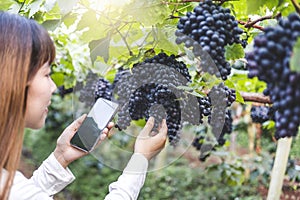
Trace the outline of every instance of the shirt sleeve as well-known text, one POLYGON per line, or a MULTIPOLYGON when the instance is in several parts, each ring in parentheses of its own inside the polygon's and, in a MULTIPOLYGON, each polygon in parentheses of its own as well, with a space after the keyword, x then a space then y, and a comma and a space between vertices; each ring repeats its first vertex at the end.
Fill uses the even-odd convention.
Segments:
POLYGON ((73 181, 75 178, 71 171, 67 168, 63 168, 52 153, 33 174, 33 176, 28 180, 21 172, 16 172, 16 173, 10 193, 9 199, 12 200, 16 199, 19 200, 23 200, 28 199, 33 200, 38 199, 36 200, 52 199, 52 196, 60 191, 73 181))
POLYGON ((144 183, 148 167, 148 161, 143 155, 139 154, 133 154, 131 158, 123 172, 116 182, 111 183, 109 186, 109 193, 105 198, 105 200, 113 200, 117 199, 124 200, 134 200, 138 197, 140 190, 142 187, 144 183))

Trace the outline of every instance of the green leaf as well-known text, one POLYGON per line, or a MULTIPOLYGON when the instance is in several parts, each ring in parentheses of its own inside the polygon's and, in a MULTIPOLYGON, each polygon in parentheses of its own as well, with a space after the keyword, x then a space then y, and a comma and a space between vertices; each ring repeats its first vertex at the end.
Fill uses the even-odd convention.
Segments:
POLYGON ((58 0, 46 0, 43 6, 43 7, 45 10, 45 12, 48 12, 52 10, 55 5, 57 1, 58 0))
POLYGON ((177 86, 176 88, 180 90, 191 91, 192 91, 192 88, 188 86, 180 85, 182 86, 177 86))
POLYGON ((263 128, 270 130, 275 128, 275 122, 271 120, 269 120, 267 121, 262 124, 263 128))
POLYGON ((61 14, 65 15, 66 14, 70 12, 73 8, 79 1, 80 0, 57 0, 58 5, 60 8, 61 14))
POLYGON ((9 9, 11 6, 12 5, 16 3, 12 0, 0 0, 0 9, 1 11, 5 11, 9 9))
POLYGON ((290 0, 279 0, 279 3, 277 7, 274 12, 275 13, 279 13, 279 11, 282 15, 283 16, 288 16, 290 13, 295 12, 295 8, 290 0))
POLYGON ((45 0, 39 0, 35 1, 31 4, 29 4, 29 11, 30 9, 29 13, 28 18, 30 18, 37 13, 40 9, 45 0))
POLYGON ((226 1, 222 6, 230 9, 232 14, 238 19, 241 20, 247 20, 248 18, 248 17, 245 12, 246 9, 247 11, 247 0, 240 0, 236 1, 226 1))
POLYGON ((46 20, 48 21, 44 21, 42 24, 42 26, 46 28, 48 30, 53 30, 59 26, 60 24, 60 20, 46 20))
POLYGON ((250 14, 260 14, 261 8, 268 8, 268 10, 274 10, 272 9, 278 5, 278 0, 253 0, 251 1, 247 1, 247 13, 250 14))
POLYGON ((81 30, 85 28, 95 26, 98 22, 97 18, 96 17, 96 13, 93 11, 87 11, 89 12, 85 12, 81 18, 77 26, 77 30, 81 30))
POLYGON ((103 57, 100 57, 98 56, 94 63, 94 65, 93 72, 94 72, 101 75, 102 76, 106 76, 104 75, 108 73, 107 72, 111 69, 111 66, 108 65, 104 62, 103 57))
POLYGON ((290 66, 291 70, 296 72, 300 72, 300 37, 298 37, 297 41, 294 46, 293 49, 293 51, 290 62, 290 66))
POLYGON ((238 102, 244 104, 245 102, 240 92, 238 91, 236 91, 236 102, 238 102))
POLYGON ((48 20, 61 20, 60 8, 59 8, 57 4, 55 4, 50 11, 48 11, 44 12, 44 16, 43 17, 45 21, 48 20))
POLYGON ((225 56, 226 60, 235 60, 240 58, 244 58, 245 57, 245 53, 243 48, 241 44, 238 44, 234 43, 234 44, 229 46, 228 44, 225 48, 225 56))
POLYGON ((236 86, 234 82, 228 79, 225 81, 225 85, 229 87, 230 88, 234 89, 236 92, 236 99, 235 101, 243 104, 245 103, 243 97, 242 97, 240 92, 238 90, 237 92, 236 86))
POLYGON ((225 85, 229 87, 230 88, 235 88, 235 86, 233 82, 228 79, 225 81, 225 85))
POLYGON ((90 54, 92 62, 94 62, 97 58, 99 56, 103 58, 105 63, 106 62, 107 62, 109 58, 109 52, 110 42, 111 38, 109 36, 98 40, 91 41, 89 44, 90 52, 90 54))
POLYGON ((177 54, 178 52, 179 47, 175 42, 176 38, 175 34, 176 26, 170 26, 166 25, 164 26, 159 27, 155 30, 157 31, 157 36, 156 40, 157 44, 157 48, 162 49, 169 52, 173 54, 177 54))
POLYGON ((124 9, 124 16, 132 16, 132 18, 146 26, 150 26, 159 23, 161 23, 163 19, 167 18, 170 12, 170 11, 166 4, 159 0, 150 0, 152 1, 146 0, 135 0, 130 3, 130 4, 125 6, 124 9))
POLYGON ((73 14, 66 14, 68 15, 64 16, 62 20, 65 25, 69 28, 70 26, 74 24, 77 19, 77 15, 73 14))
POLYGON ((83 15, 79 22, 77 26, 77 30, 82 30, 88 28, 85 31, 82 35, 80 39, 87 43, 91 42, 93 40, 97 40, 107 35, 107 31, 106 29, 107 27, 102 23, 102 19, 100 17, 99 22, 94 11, 89 11, 84 14, 83 15))
POLYGON ((64 74, 62 73, 56 73, 58 72, 54 73, 51 75, 51 77, 57 86, 60 86, 64 84, 64 74))

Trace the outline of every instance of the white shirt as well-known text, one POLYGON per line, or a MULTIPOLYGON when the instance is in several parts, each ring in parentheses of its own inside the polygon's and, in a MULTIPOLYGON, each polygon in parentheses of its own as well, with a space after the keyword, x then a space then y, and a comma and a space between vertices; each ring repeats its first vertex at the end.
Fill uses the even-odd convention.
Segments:
MULTIPOLYGON (((75 178, 71 171, 67 168, 68 169, 63 168, 52 153, 33 174, 33 175, 29 180, 20 172, 16 172, 10 194, 9 200, 53 200, 53 195, 59 192, 69 184, 74 181, 75 178)), ((111 183, 109 186, 109 194, 105 198, 105 200, 132 200, 137 199, 140 190, 144 183, 148 166, 148 161, 143 155, 139 154, 133 154, 131 158, 123 172, 116 182, 111 183)))

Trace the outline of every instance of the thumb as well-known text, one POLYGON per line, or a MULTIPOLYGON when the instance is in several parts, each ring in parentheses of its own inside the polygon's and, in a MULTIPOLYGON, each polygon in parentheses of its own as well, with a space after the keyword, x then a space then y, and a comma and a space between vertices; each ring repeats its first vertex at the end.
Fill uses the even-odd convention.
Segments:
POLYGON ((150 117, 147 122, 146 124, 138 136, 139 137, 144 138, 149 137, 149 133, 150 133, 154 125, 154 118, 152 117, 150 117))
POLYGON ((85 119, 87 115, 85 114, 84 114, 78 118, 69 125, 68 128, 69 129, 75 132, 76 132, 81 125, 85 119))

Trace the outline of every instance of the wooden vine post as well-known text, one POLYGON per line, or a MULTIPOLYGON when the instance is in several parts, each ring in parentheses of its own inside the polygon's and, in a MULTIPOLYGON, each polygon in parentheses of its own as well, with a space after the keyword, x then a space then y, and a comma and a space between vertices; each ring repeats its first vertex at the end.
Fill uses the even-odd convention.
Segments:
POLYGON ((277 148, 276 153, 275 159, 271 175, 271 179, 269 188, 268 193, 267 200, 279 200, 280 198, 281 193, 285 174, 290 150, 292 141, 292 137, 288 138, 282 138, 278 140, 277 148))
MULTIPOLYGON (((280 197, 284 180, 284 176, 286 171, 287 164, 290 151, 292 142, 292 137, 287 138, 286 136, 286 138, 282 138, 278 140, 275 158, 271 174, 271 179, 268 192, 267 200, 280 200, 280 197)), ((263 95, 254 93, 241 93, 245 101, 249 101, 261 103, 266 103, 270 104, 272 103, 269 98, 263 95)))

